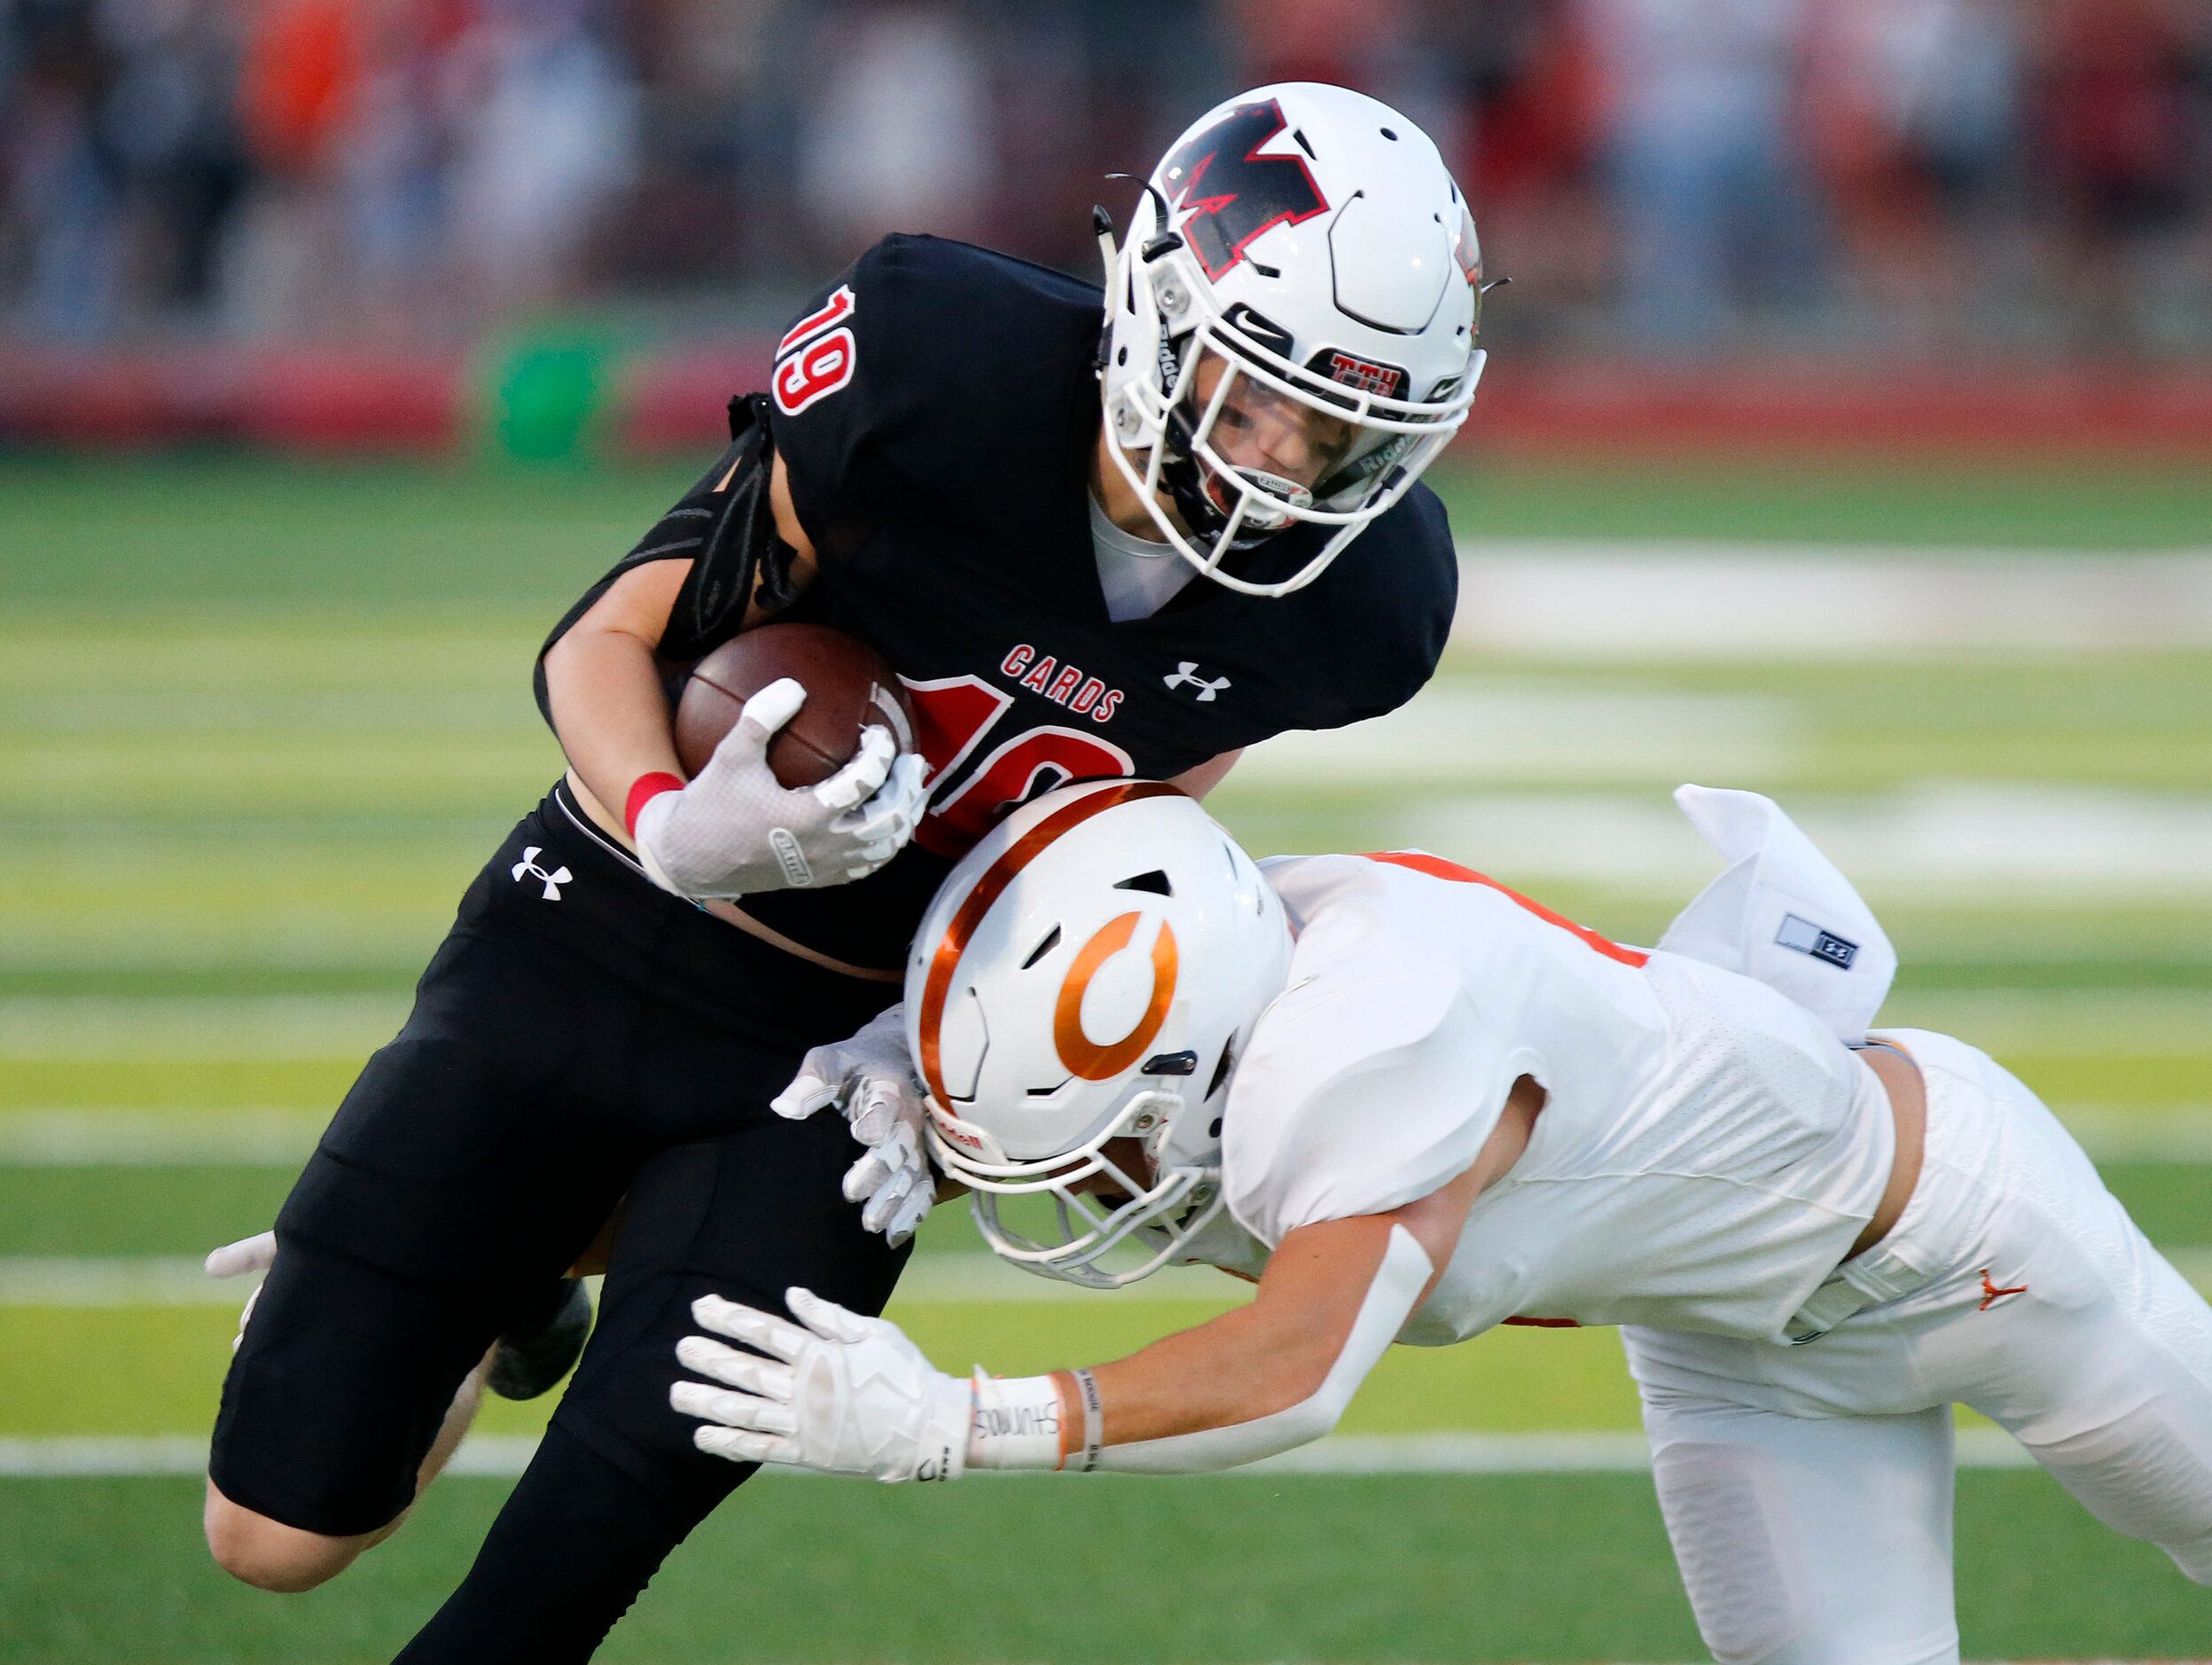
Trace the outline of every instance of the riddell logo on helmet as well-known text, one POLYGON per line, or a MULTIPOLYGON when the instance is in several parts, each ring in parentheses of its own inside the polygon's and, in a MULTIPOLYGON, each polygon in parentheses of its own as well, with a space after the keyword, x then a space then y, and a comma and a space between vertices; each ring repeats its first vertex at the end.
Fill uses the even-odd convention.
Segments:
POLYGON ((932 1119, 939 1134, 950 1142, 980 1153, 983 1152, 983 1142, 978 1136, 961 1128, 956 1120, 932 1106, 932 1119))
POLYGON ((1362 391, 1385 397, 1397 397, 1405 379, 1405 372, 1402 370, 1365 361, 1341 351, 1331 351, 1327 360, 1327 373, 1331 379, 1362 391))

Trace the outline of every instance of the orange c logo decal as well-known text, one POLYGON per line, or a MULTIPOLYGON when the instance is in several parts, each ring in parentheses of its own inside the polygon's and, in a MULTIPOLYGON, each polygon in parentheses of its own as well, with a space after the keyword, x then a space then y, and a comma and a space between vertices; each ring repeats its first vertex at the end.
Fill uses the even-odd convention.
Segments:
POLYGON ((1178 975, 1178 951, 1172 928, 1163 920, 1152 950, 1153 990, 1147 1007, 1129 1033, 1119 1040, 1106 1044, 1093 1043, 1083 1030, 1081 1010, 1083 997, 1099 967, 1130 943, 1141 915, 1131 911, 1104 925, 1078 952, 1059 993, 1054 1013, 1054 1043, 1061 1062, 1075 1075, 1088 1081, 1104 1081, 1120 1074, 1140 1058, 1161 1030, 1174 993, 1178 975))
POLYGON ((927 1088, 942 1105, 952 1102, 942 1074, 942 1022, 961 958, 986 915, 1019 873, 1047 849, 1055 840, 1098 813, 1125 802, 1149 798, 1180 796, 1178 789, 1163 782, 1137 781, 1108 786, 1059 807, 1011 845, 978 879, 956 912, 934 950, 918 1005, 918 1059, 927 1088))

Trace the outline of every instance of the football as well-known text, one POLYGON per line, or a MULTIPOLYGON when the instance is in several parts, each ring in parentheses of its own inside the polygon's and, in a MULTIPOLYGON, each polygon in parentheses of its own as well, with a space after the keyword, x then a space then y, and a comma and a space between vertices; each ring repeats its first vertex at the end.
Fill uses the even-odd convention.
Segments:
POLYGON ((864 727, 877 723, 888 729, 900 752, 913 750, 913 715, 904 691, 881 654, 854 637, 820 624, 769 623, 744 632, 705 655, 693 668, 680 696, 674 723, 676 751, 688 776, 700 773, 754 692, 786 676, 797 680, 807 692, 806 703, 770 742, 766 759, 778 780, 788 789, 815 785, 833 774, 856 754, 864 727))

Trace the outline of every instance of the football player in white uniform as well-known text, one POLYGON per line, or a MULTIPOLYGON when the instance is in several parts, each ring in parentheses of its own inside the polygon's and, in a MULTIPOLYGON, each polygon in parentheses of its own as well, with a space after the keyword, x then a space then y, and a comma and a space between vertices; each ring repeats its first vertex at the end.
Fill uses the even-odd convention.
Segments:
POLYGON ((2006 1427, 2099 1520, 2164 1549, 2192 1580, 2212 1585, 2212 1310, 2144 1238, 2049 1111, 2016 1078, 1967 1044, 1918 1029, 1866 1033, 1896 961, 1865 904, 1777 808, 1756 795, 1684 788, 1683 807, 1732 864, 1650 952, 1617 945, 1471 872, 1418 853, 1251 861, 1192 801, 1160 785, 1119 783, 1059 792, 1019 812, 961 862, 917 934, 902 1017, 817 1053, 778 1107, 799 1114, 838 1100, 876 1143, 848 1187, 911 1223, 921 1137, 944 1173, 968 1186, 991 1247, 1035 1272, 1108 1286, 1185 1260, 1258 1277, 1252 1302, 1114 1363, 1014 1380, 940 1373, 895 1326, 791 1291, 792 1322, 707 1295, 693 1309, 708 1335, 684 1340, 674 1399, 708 1451, 889 1480, 955 1478, 969 1467, 1196 1472, 1253 1461, 1326 1434, 1387 1344, 1460 1341, 1512 1317, 1622 1325, 1643 1400, 1659 1496, 1700 1630, 1720 1661, 1911 1665, 1958 1658, 1950 1579, 1952 1403, 1967 1403, 2006 1427), (1017 1223, 1025 1194, 1049 1228, 1017 1223))

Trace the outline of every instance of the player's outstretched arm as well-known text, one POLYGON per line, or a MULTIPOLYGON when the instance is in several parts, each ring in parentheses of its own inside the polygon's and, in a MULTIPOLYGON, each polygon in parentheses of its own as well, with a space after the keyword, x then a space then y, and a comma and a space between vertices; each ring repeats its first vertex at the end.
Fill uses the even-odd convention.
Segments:
POLYGON ((697 1334, 678 1343, 678 1360, 699 1377, 672 1388, 671 1403, 706 1423, 693 1436, 701 1449, 739 1461, 778 1462, 887 1481, 956 1478, 968 1467, 1105 1469, 1161 1473, 1207 1472, 1256 1460, 1325 1434, 1447 1262, 1481 1180, 1479 1166, 1428 1198, 1390 1213, 1301 1228, 1278 1247, 1252 1303, 1100 1368, 1022 1379, 957 1379, 936 1370, 894 1323, 858 1317, 795 1289, 787 1299, 795 1323, 708 1295, 693 1304, 700 1325, 749 1349, 697 1334))

